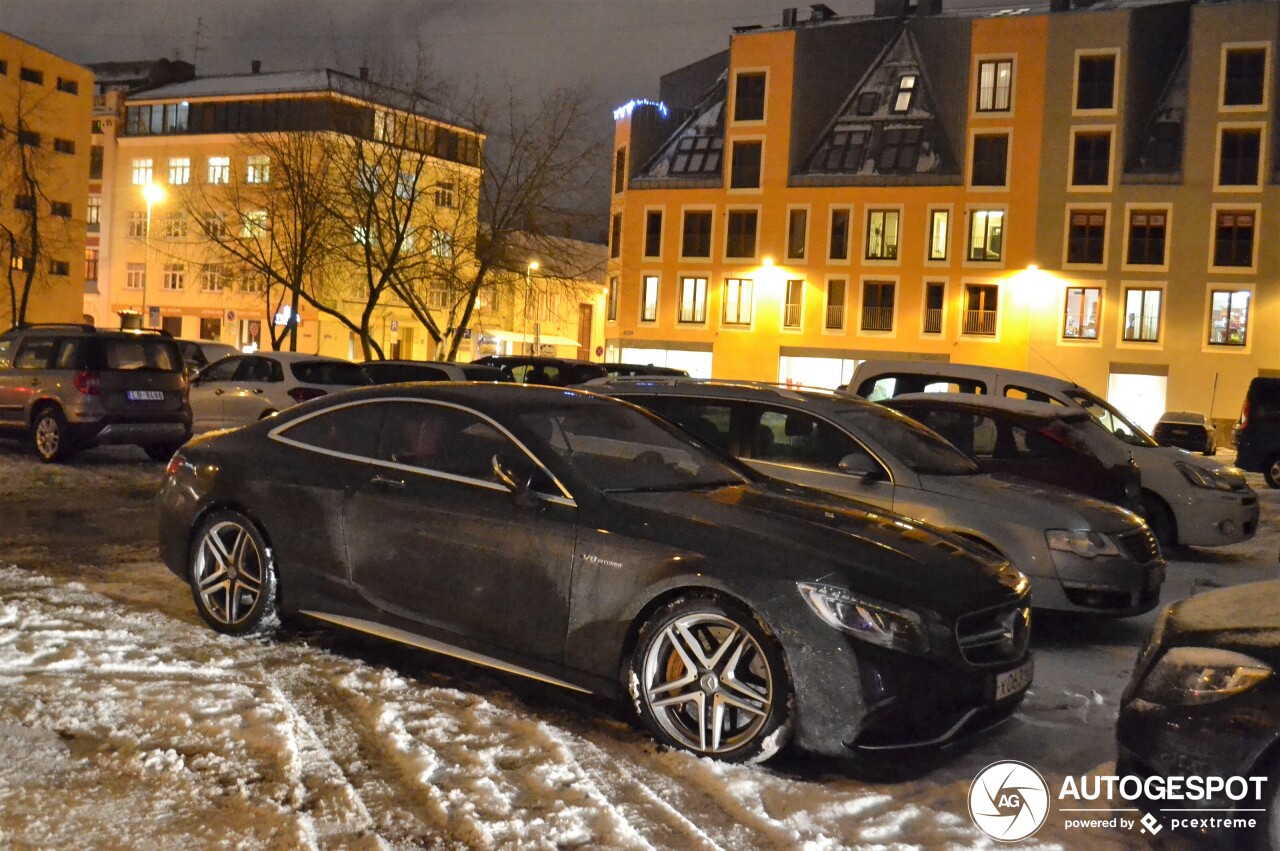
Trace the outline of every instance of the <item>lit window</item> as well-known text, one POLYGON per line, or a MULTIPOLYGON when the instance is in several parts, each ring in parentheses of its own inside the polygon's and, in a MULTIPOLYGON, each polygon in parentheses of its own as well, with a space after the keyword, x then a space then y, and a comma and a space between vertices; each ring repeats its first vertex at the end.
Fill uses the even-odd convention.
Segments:
POLYGON ((658 276, 649 275, 643 278, 641 312, 641 321, 648 322, 653 322, 657 321, 658 303, 658 294, 659 280, 658 276))
POLYGON ((243 236, 250 238, 258 238, 265 234, 267 227, 267 211, 257 210, 259 211, 249 211, 244 214, 243 221, 243 236))
POLYGON ((1012 74, 1012 60, 983 61, 979 63, 977 108, 978 112, 1002 112, 1009 111, 1011 102, 1012 74))
POLYGON ((1233 291, 1215 290, 1211 292, 1209 341, 1209 345, 1236 346, 1245 346, 1247 339, 1249 307, 1252 293, 1247 290, 1233 291))
POLYGON ((866 260, 897 260, 898 247, 899 212, 895 210, 869 210, 868 217, 866 252, 866 260))
POLYGON ((145 264, 133 263, 128 263, 126 269, 126 275, 125 288, 132 290, 142 290, 145 286, 145 264))
POLYGON ((679 321, 683 323, 702 323, 706 321, 707 278, 701 277, 686 277, 682 279, 679 321))
POLYGON ((166 264, 164 268, 162 282, 162 288, 166 290, 183 290, 185 283, 185 266, 181 264, 166 264))
POLYGON ((786 288, 783 309, 783 328, 800 328, 802 323, 802 316, 804 281, 800 279, 789 279, 786 283, 786 288))
POLYGON ((1063 337, 1067 339, 1081 339, 1094 340, 1098 339, 1098 328, 1101 312, 1102 290, 1096 287, 1068 287, 1067 291, 1064 312, 1063 337))
POLYGON ((264 184, 269 182, 270 170, 270 158, 265 155, 252 155, 247 158, 247 164, 246 181, 251 184, 264 184))
POLYGON ((1144 342, 1158 342, 1159 338, 1161 302, 1163 291, 1159 289, 1134 288, 1125 290, 1125 310, 1126 318, 1124 336, 1125 341, 1144 342))
POLYGON ((230 181, 230 157, 225 156, 209 157, 208 166, 207 182, 210 184, 228 184, 230 181))
POLYGON ((898 84, 891 111, 895 113, 904 113, 909 111, 913 101, 918 77, 914 74, 906 74, 899 78, 898 84))
POLYGON ((974 210, 971 214, 968 259, 972 261, 996 262, 1001 260, 1004 210, 974 210))
POLYGON ((187 236, 187 218, 185 214, 181 212, 172 212, 166 215, 164 226, 164 234, 166 238, 183 238, 187 236))
POLYGON ((146 185, 152 183, 153 173, 153 162, 151 158, 133 159, 132 164, 131 181, 133 185, 146 185))
POLYGON ((190 179, 190 158, 185 157, 169 159, 169 183, 175 185, 181 185, 189 183, 190 179))
POLYGON ((723 323, 727 325, 747 325, 751 324, 753 283, 752 279, 741 279, 731 278, 726 280, 723 313, 723 323))
POLYGON ((928 260, 933 261, 945 261, 948 257, 949 211, 945 210, 932 210, 930 214, 928 260))

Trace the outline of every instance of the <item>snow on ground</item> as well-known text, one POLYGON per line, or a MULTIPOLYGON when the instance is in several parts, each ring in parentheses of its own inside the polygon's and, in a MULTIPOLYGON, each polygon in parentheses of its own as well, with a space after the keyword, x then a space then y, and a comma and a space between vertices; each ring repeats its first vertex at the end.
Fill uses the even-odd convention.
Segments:
MULTIPOLYGON (((1022 759, 1039 769, 1054 787, 1063 776, 1110 770, 1117 703, 1151 616, 1123 621, 1054 621, 1037 630, 1037 682, 1017 717, 994 734, 920 765, 871 768, 789 754, 764 767, 731 766, 657 748, 620 708, 372 641, 307 631, 249 640, 218 636, 198 619, 186 587, 156 560, 152 499, 161 471, 132 448, 90 450, 66 466, 44 466, 12 444, 0 444, 0 846, 66 848, 758 848, 995 847, 971 823, 964 803, 974 774, 995 759, 1022 759)), ((1263 501, 1263 535, 1235 548, 1172 552, 1165 601, 1208 587, 1277 577, 1279 495, 1253 479, 1263 501)), ((1068 831, 1051 819, 1035 838, 1040 847, 1128 847, 1138 841, 1132 834, 1068 831)))

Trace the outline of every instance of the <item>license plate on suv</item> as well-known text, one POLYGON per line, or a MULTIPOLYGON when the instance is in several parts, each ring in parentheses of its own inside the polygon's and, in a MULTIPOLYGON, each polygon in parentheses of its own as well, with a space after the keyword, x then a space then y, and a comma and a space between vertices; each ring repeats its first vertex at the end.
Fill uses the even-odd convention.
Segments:
POLYGON ((133 401, 163 401, 165 397, 164 391, 150 390, 130 390, 126 392, 126 399, 133 401))
POLYGON ((1034 660, 1029 660, 1017 668, 995 675, 995 700, 998 701, 1014 695, 1027 688, 1032 683, 1034 672, 1034 660))

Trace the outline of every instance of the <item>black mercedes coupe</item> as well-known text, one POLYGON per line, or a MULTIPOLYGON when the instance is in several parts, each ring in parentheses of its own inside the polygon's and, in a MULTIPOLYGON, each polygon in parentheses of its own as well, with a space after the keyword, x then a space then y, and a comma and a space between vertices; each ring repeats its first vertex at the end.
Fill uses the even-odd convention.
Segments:
POLYGON ((765 760, 791 739, 802 749, 834 755, 944 744, 992 725, 1013 713, 1031 680, 1028 581, 1012 566, 954 537, 857 502, 767 480, 630 403, 569 389, 493 384, 433 383, 362 388, 305 403, 259 423, 193 440, 172 457, 160 495, 160 551, 171 570, 190 585, 199 614, 216 630, 234 635, 265 631, 285 617, 339 626, 583 692, 630 700, 646 727, 664 744, 731 761, 765 760))

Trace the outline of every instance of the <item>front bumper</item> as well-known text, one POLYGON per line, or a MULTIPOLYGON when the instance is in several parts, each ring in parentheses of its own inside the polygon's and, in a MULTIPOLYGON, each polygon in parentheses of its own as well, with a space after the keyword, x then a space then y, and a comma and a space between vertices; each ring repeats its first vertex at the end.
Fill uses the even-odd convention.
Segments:
POLYGON ((1165 562, 1153 540, 1147 541, 1146 529, 1141 533, 1110 534, 1122 549, 1122 555, 1084 558, 1073 553, 1056 550, 1049 551, 1057 576, 1057 582, 1042 582, 1034 587, 1036 608, 1099 614, 1118 617, 1139 614, 1150 610, 1158 604, 1161 587, 1165 578, 1165 562))
POLYGON ((1257 532, 1260 509, 1257 494, 1252 490, 1226 492, 1197 489, 1197 499, 1172 506, 1177 529, 1178 543, 1190 546, 1214 546, 1227 545, 1251 539, 1257 532))

